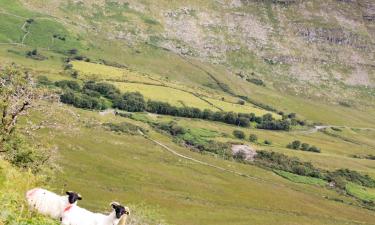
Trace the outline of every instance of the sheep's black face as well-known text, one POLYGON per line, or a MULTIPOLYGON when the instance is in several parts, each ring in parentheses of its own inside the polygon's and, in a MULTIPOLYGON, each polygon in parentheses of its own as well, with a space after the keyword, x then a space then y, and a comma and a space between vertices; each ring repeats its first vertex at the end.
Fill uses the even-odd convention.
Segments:
POLYGON ((129 215, 129 210, 126 208, 120 205, 112 204, 113 209, 115 210, 117 220, 118 219, 120 219, 124 214, 129 215))
POLYGON ((71 192, 69 191, 65 193, 68 195, 68 199, 70 204, 74 204, 76 201, 81 200, 82 200, 82 198, 78 193, 74 192, 71 192))

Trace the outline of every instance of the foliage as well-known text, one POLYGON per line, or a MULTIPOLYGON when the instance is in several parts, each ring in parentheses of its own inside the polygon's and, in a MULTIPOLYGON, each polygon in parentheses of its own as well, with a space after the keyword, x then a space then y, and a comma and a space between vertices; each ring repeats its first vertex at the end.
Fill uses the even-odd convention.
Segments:
POLYGON ((259 86, 265 86, 265 82, 264 84, 263 80, 255 78, 249 78, 245 80, 251 83, 255 84, 259 86))
POLYGON ((349 182, 349 183, 346 184, 345 189, 348 194, 362 200, 363 201, 368 203, 372 203, 373 207, 375 202, 375 189, 372 189, 366 188, 357 184, 349 182))
POLYGON ((256 155, 255 160, 256 163, 262 166, 265 166, 269 168, 281 170, 300 175, 314 177, 319 178, 323 178, 321 171, 313 166, 310 162, 303 162, 296 158, 290 158, 283 154, 274 152, 262 151, 257 151, 258 154, 256 155))
POLYGON ((286 130, 286 131, 290 130, 291 124, 289 120, 280 120, 276 121, 265 121, 260 124, 257 125, 257 128, 261 129, 276 130, 286 130))
POLYGON ((112 131, 122 133, 134 135, 138 135, 140 134, 139 131, 140 131, 145 134, 145 133, 149 132, 141 127, 134 125, 130 123, 124 122, 122 122, 117 124, 113 123, 104 123, 103 126, 108 128, 112 131))
POLYGON ((146 103, 142 94, 138 92, 127 92, 121 96, 121 98, 116 99, 114 102, 114 107, 117 108, 131 112, 143 112, 146 108, 146 103))
POLYGON ((288 148, 297 150, 313 152, 320 153, 321 151, 318 147, 314 146, 311 146, 307 143, 301 143, 301 141, 297 140, 293 141, 293 142, 288 144, 287 147, 288 148))
POLYGON ((41 75, 37 77, 37 81, 38 85, 49 86, 53 85, 54 84, 53 82, 49 80, 47 76, 45 76, 41 75))
POLYGON ((156 124, 156 127, 162 130, 166 131, 170 134, 174 136, 182 135, 186 133, 186 130, 182 127, 178 125, 174 121, 167 123, 160 123, 156 124))
POLYGON ((375 188, 375 180, 368 175, 363 175, 355 171, 347 169, 339 169, 337 170, 332 172, 328 172, 327 179, 331 181, 334 181, 338 179, 336 178, 342 178, 349 182, 355 183, 359 185, 361 185, 367 187, 375 188))
POLYGON ((234 130, 233 133, 234 136, 239 139, 245 139, 246 136, 244 132, 240 130, 234 130))
POLYGON ((75 91, 79 91, 81 90, 81 86, 79 85, 77 81, 71 80, 60 80, 62 81, 57 81, 55 82, 55 86, 59 87, 63 89, 67 89, 68 88, 75 91))
POLYGON ((197 118, 214 121, 218 121, 243 127, 247 127, 250 126, 250 122, 256 122, 261 124, 257 125, 264 128, 262 129, 268 129, 269 127, 275 130, 282 129, 289 129, 289 123, 286 127, 282 125, 286 124, 282 121, 276 121, 272 118, 272 114, 266 114, 262 117, 256 117, 254 113, 246 114, 248 113, 242 113, 226 112, 220 111, 214 112, 207 109, 203 111, 198 108, 192 107, 179 107, 173 106, 168 103, 156 101, 148 100, 146 110, 152 113, 168 115, 184 117, 193 118, 197 118), (262 127, 263 121, 265 123, 269 123, 284 124, 271 127, 266 125, 262 127))
POLYGON ((102 99, 94 97, 92 97, 86 94, 81 94, 70 90, 66 90, 60 97, 61 102, 68 104, 70 104, 78 108, 92 109, 101 110, 108 108, 106 102, 102 99))
POLYGON ((302 176, 300 175, 296 175, 296 174, 280 170, 274 170, 275 173, 293 182, 299 183, 310 184, 315 185, 324 186, 328 183, 324 180, 319 178, 302 176))
POLYGON ((26 141, 22 135, 16 131, 16 124, 17 126, 19 116, 26 115, 29 109, 34 106, 36 101, 41 98, 43 93, 37 89, 31 75, 27 72, 15 66, 5 68, 1 73, 0 82, 0 113, 2 116, 0 126, 0 154, 4 154, 4 158, 14 165, 21 168, 30 169, 34 172, 38 172, 44 164, 49 163, 50 156, 48 152, 44 152, 42 148, 37 149, 26 141))
POLYGON ((34 212, 30 212, 27 208, 26 203, 24 199, 25 192, 33 187, 38 186, 45 182, 42 176, 33 174, 27 171, 20 171, 8 164, 1 160, 0 161, 0 180, 4 180, 0 184, 0 205, 2 206, 2 210, 0 214, 0 224, 9 225, 55 225, 59 222, 48 218, 41 216, 34 212))
POLYGON ((84 84, 83 89, 84 91, 88 91, 88 90, 97 92, 101 94, 102 96, 112 100, 114 100, 118 99, 120 94, 120 90, 115 87, 114 85, 104 82, 97 83, 94 81, 89 81, 84 84))
POLYGON ((264 140, 264 144, 267 145, 271 145, 272 143, 272 141, 270 140, 266 140, 268 139, 264 140))
POLYGON ((249 141, 252 142, 257 142, 258 138, 256 134, 250 134, 249 137, 249 141))

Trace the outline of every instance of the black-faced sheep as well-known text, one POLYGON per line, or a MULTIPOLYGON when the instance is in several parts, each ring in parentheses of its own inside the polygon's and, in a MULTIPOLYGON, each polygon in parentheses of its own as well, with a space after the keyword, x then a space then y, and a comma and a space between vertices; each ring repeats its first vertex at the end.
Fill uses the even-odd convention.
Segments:
POLYGON ((83 198, 77 193, 68 191, 65 196, 61 196, 47 190, 40 188, 36 188, 31 190, 27 191, 26 196, 27 201, 30 207, 35 210, 39 213, 43 215, 49 216, 55 219, 60 219, 65 209, 71 205, 75 205, 77 201, 83 198))
POLYGON ((117 225, 122 217, 129 215, 129 209, 119 204, 119 203, 114 202, 110 204, 112 205, 113 210, 109 215, 105 215, 100 213, 94 213, 78 206, 77 205, 73 205, 67 210, 63 213, 61 223, 62 221, 62 225, 117 225))

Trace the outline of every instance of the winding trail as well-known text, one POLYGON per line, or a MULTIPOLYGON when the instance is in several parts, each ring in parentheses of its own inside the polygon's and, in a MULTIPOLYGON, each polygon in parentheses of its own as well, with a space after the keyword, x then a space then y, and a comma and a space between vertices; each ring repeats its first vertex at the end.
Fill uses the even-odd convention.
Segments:
POLYGON ((233 173, 240 176, 245 177, 252 179, 259 180, 259 178, 255 177, 242 173, 236 171, 230 170, 211 164, 195 159, 181 154, 175 151, 162 143, 152 139, 148 138, 148 139, 162 147, 178 157, 186 159, 203 165, 207 166, 223 171, 231 173, 233 173))
POLYGON ((26 29, 28 23, 29 22, 25 21, 21 28, 21 30, 25 32, 24 36, 22 38, 21 45, 24 45, 25 40, 27 36, 28 36, 30 32, 29 29, 26 29))
POLYGON ((217 169, 221 171, 227 172, 235 174, 239 176, 245 177, 250 179, 259 180, 264 180, 262 179, 242 173, 232 170, 231 170, 218 166, 205 162, 198 160, 188 156, 181 154, 162 143, 147 136, 142 132, 139 129, 138 131, 142 136, 148 140, 149 140, 160 146, 166 150, 174 155, 187 160, 192 161, 196 163, 210 167, 217 169))

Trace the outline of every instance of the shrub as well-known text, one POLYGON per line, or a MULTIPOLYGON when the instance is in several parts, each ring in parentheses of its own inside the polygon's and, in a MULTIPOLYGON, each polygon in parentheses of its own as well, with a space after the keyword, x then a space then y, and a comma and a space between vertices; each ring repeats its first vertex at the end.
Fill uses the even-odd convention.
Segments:
POLYGON ((53 84, 53 82, 49 80, 47 76, 41 75, 37 77, 37 81, 38 85, 40 85, 49 86, 53 84))
POLYGON ((74 55, 78 53, 78 50, 74 48, 67 51, 67 53, 71 55, 74 55))
POLYGON ((115 100, 114 105, 114 107, 131 112, 141 112, 145 110, 146 108, 146 103, 142 94, 138 92, 127 92, 119 99, 115 100))
POLYGON ((249 141, 252 142, 256 142, 258 139, 257 135, 253 134, 250 134, 249 137, 249 141))
POLYGON ((298 140, 296 140, 292 142, 289 147, 293 149, 299 149, 301 145, 301 142, 298 140))
POLYGON ((329 181, 334 181, 340 178, 342 178, 346 180, 347 181, 351 182, 367 187, 374 188, 375 186, 375 180, 368 175, 363 175, 355 171, 347 169, 340 169, 332 172, 328 172, 328 173, 327 177, 329 181))
POLYGON ((250 82, 259 86, 265 86, 265 82, 264 84, 263 80, 255 78, 249 78, 245 80, 249 82, 250 82))
POLYGON ((84 90, 90 90, 95 91, 99 93, 105 97, 110 99, 113 100, 120 98, 120 90, 118 89, 113 85, 105 82, 97 83, 94 81, 89 81, 85 83, 83 87, 84 90))
POLYGON ((311 146, 307 143, 302 143, 301 148, 301 150, 306 151, 308 151, 310 147, 311 146))
POLYGON ((242 150, 238 151, 233 155, 233 157, 234 159, 239 160, 245 160, 247 155, 246 156, 246 152, 242 150))
POLYGON ((269 145, 273 144, 272 143, 272 141, 270 140, 264 140, 264 144, 269 145))
POLYGON ((340 128, 336 127, 331 127, 332 130, 340 132, 342 131, 340 128))
POLYGON ((173 122, 166 123, 162 123, 156 124, 156 127, 162 130, 166 131, 172 135, 175 136, 182 135, 186 133, 186 130, 182 127, 177 124, 178 123, 171 121, 173 122))
POLYGON ((140 131, 143 133, 147 133, 147 130, 144 129, 138 126, 134 125, 130 123, 124 122, 122 122, 117 124, 113 123, 105 123, 102 125, 108 128, 112 131, 122 133, 135 135, 139 135, 140 134, 139 131, 140 131))
POLYGON ((237 122, 236 122, 238 126, 245 127, 249 127, 250 125, 250 120, 248 118, 244 117, 238 117, 237 120, 237 122))
POLYGON ((311 163, 307 162, 303 162, 299 160, 299 159, 295 157, 291 158, 283 154, 274 152, 262 151, 257 151, 257 155, 255 157, 255 163, 259 164, 259 165, 274 169, 277 169, 297 174, 305 176, 315 177, 320 178, 324 177, 320 170, 314 167, 311 163))
POLYGON ((70 89, 76 91, 80 91, 81 89, 80 85, 76 81, 72 80, 60 80, 62 81, 57 81, 55 82, 55 86, 65 89, 69 88, 70 89))
POLYGON ((245 137, 245 133, 243 131, 239 130, 234 130, 233 133, 234 136, 239 139, 244 139, 245 137))
POLYGON ((322 151, 320 149, 315 146, 311 146, 308 150, 308 151, 313 152, 319 153, 322 151))
POLYGON ((280 120, 276 121, 265 121, 259 122, 261 121, 255 121, 259 123, 257 126, 257 128, 261 129, 276 130, 290 130, 290 121, 286 120, 280 120))
POLYGON ((102 110, 107 108, 108 107, 105 102, 104 100, 97 98, 84 94, 76 93, 70 90, 68 90, 60 96, 61 103, 62 102, 68 104, 70 104, 78 108, 93 109, 102 110))

